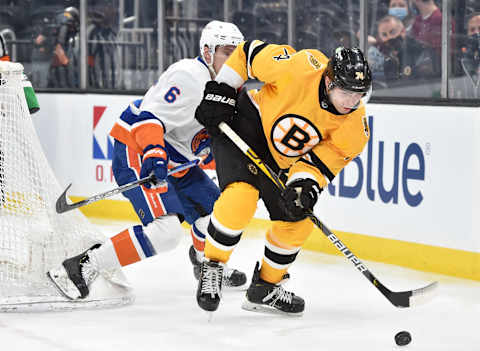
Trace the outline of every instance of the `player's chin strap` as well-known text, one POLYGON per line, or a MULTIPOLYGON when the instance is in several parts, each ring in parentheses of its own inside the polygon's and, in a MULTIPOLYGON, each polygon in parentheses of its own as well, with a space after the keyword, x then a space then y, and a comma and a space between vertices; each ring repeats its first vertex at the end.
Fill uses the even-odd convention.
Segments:
POLYGON ((216 73, 213 67, 213 60, 212 58, 212 62, 211 64, 207 64, 209 70, 211 75, 212 80, 215 80, 216 76, 216 73))
MULTIPOLYGON (((407 291, 397 292, 393 292, 383 285, 368 269, 359 258, 351 252, 336 235, 331 232, 310 210, 305 213, 321 231, 332 243, 348 260, 352 262, 357 269, 396 307, 403 308, 429 301, 432 293, 439 284, 435 282, 421 288, 407 291)), ((224 121, 219 124, 220 130, 251 160, 254 162, 257 167, 261 169, 268 178, 281 190, 285 189, 285 186, 281 180, 268 165, 263 162, 256 154, 224 121)))
POLYGON ((214 58, 214 50, 211 50, 209 47, 208 49, 210 54, 211 60, 211 61, 209 64, 206 59, 202 54, 202 57, 208 68, 211 76, 212 80, 215 80, 216 76, 216 73, 213 66, 214 58))

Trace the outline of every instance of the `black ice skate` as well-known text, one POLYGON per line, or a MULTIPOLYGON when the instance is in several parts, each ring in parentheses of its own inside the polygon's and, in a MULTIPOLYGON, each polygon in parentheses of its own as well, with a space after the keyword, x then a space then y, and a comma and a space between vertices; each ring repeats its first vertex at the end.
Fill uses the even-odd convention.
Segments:
POLYGON ((73 300, 78 299, 82 299, 88 296, 89 292, 89 286, 97 277, 99 273, 90 260, 89 255, 90 251, 98 248, 102 245, 96 244, 84 252, 76 256, 66 259, 59 268, 53 269, 47 272, 47 275, 60 291, 68 298, 73 300))
MULTIPOLYGON (((245 273, 235 269, 230 268, 225 265, 223 273, 223 279, 222 281, 223 287, 235 289, 245 289, 246 287, 247 279, 245 273)), ((189 250, 189 257, 193 266, 194 277, 198 280, 200 275, 201 266, 201 262, 197 256, 196 251, 192 245, 189 250)))
POLYGON ((234 289, 245 290, 246 288, 247 279, 245 273, 242 272, 236 269, 233 269, 226 266, 223 273, 223 278, 222 282, 223 286, 230 289, 234 289))
POLYGON ((274 284, 263 281, 260 277, 259 262, 257 262, 254 271, 251 284, 248 289, 246 295, 246 299, 242 306, 243 309, 250 311, 299 316, 304 312, 304 300, 298 296, 291 292, 284 290, 281 284, 289 278, 288 274, 285 275, 283 280, 278 284, 274 284))
POLYGON ((224 264, 222 263, 205 259, 201 264, 200 274, 196 296, 198 305, 203 309, 210 312, 216 311, 219 305, 221 298, 221 291, 222 285, 224 264))
POLYGON ((195 279, 199 279, 201 267, 201 261, 198 259, 196 251, 193 245, 191 245, 189 251, 189 257, 191 262, 193 266, 193 271, 195 279))

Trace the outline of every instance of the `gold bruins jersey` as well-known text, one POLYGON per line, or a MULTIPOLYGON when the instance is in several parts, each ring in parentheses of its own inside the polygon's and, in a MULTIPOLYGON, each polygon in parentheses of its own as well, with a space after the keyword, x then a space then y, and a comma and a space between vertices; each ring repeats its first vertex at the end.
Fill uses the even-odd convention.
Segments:
POLYGON ((326 178, 331 181, 346 165, 362 151, 369 138, 369 131, 363 104, 349 114, 341 115, 331 112, 326 101, 320 99, 322 78, 329 59, 318 50, 308 49, 296 52, 291 46, 269 44, 257 40, 245 42, 239 45, 226 62, 216 79, 237 88, 249 78, 265 82, 261 89, 248 91, 253 103, 257 108, 261 117, 263 129, 271 153, 281 169, 289 169, 289 180, 300 178, 315 178, 321 187, 327 186, 326 178))

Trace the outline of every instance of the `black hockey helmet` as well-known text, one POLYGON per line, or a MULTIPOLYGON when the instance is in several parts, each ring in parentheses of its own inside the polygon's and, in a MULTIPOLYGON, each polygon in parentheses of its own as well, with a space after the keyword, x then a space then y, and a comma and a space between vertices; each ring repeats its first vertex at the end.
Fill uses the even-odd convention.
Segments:
POLYGON ((372 81, 372 75, 368 63, 360 49, 356 47, 351 48, 339 47, 334 50, 333 55, 328 62, 326 73, 334 85, 342 89, 354 92, 359 92, 368 93, 371 87, 372 81))

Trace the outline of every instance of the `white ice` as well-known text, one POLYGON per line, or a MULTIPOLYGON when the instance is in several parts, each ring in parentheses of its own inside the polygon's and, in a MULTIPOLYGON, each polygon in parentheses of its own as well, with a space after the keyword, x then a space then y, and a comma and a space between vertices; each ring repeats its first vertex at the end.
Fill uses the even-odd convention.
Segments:
MULTIPOLYGON (((370 270, 390 289, 398 291, 421 287, 436 279, 440 284, 436 298, 427 304, 416 308, 396 309, 345 258, 306 251, 302 252, 290 270, 291 279, 285 287, 306 299, 306 308, 303 317, 287 317, 248 312, 240 308, 244 292, 225 291, 223 301, 210 323, 206 313, 197 306, 195 298, 196 284, 188 257, 190 238, 186 235, 178 249, 125 268, 124 272, 135 289, 136 301, 133 305, 116 309, 45 313, 12 313, 0 314, 0 350, 71 351, 113 350, 117 351, 148 350, 185 350, 192 351, 251 350, 274 351, 327 350, 383 351, 396 350, 469 351, 480 350, 479 309, 480 283, 476 282, 409 270, 398 267, 371 262, 365 262, 370 270), (401 330, 408 330, 414 339, 410 345, 402 347, 394 345, 394 335, 401 330)), ((230 259, 230 266, 246 271, 251 277, 255 261, 263 256, 263 240, 244 238, 230 259)), ((113 234, 128 224, 122 223, 102 227, 106 233, 113 234)))

